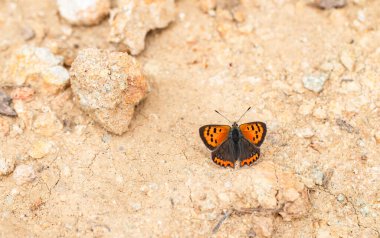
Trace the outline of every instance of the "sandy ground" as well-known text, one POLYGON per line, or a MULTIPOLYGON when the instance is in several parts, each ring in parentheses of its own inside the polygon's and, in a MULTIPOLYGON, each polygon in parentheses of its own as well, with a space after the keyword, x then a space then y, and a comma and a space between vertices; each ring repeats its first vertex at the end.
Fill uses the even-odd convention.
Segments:
MULTIPOLYGON (((380 237, 380 139, 376 137, 380 129, 380 1, 373 0, 350 2, 345 8, 323 11, 310 5, 310 1, 254 1, 256 7, 250 10, 252 29, 248 34, 242 24, 205 14, 193 0, 177 1, 179 17, 168 28, 151 32, 146 39, 146 48, 137 58, 141 63, 151 86, 151 93, 138 107, 128 132, 121 136, 111 135, 89 119, 73 102, 70 87, 56 96, 37 95, 24 106, 36 116, 47 106, 55 112, 65 127, 48 138, 54 145, 54 150, 42 159, 32 160, 27 155, 33 141, 42 137, 26 127, 21 134, 12 134, 12 125, 19 124, 21 120, 0 116, 1 121, 11 128, 11 133, 0 138, 2 152, 17 158, 16 164, 31 164, 36 170, 37 178, 34 182, 21 186, 16 185, 12 175, 0 177, 0 237, 255 237, 253 214, 228 217, 215 234, 211 233, 225 210, 216 206, 209 217, 197 214, 192 196, 192 185, 197 183, 197 189, 212 189, 213 185, 233 179, 242 171, 255 170, 255 166, 233 170, 219 167, 209 159, 209 152, 199 139, 198 128, 203 125, 215 123, 226 124, 225 120, 212 111, 216 108, 233 121, 250 105, 254 108, 244 117, 243 122, 259 120, 267 123, 268 135, 262 147, 261 161, 273 163, 277 169, 293 174, 308 187, 311 206, 306 216, 286 222, 279 216, 274 216, 272 237, 380 237), (320 94, 304 89, 302 81, 303 76, 328 71, 329 77, 320 94), (349 54, 354 66, 349 70, 342 61, 342 54, 349 54)), ((94 27, 71 27, 59 18, 54 1, 6 0, 0 2, 0 41, 9 43, 0 52, 0 65, 4 65, 14 48, 24 43, 25 28, 33 27, 36 36, 26 43, 50 48, 66 57, 68 64, 75 56, 78 49, 89 47, 115 50, 116 46, 107 42, 109 27, 107 20, 94 27), (68 36, 64 34, 68 28, 73 30, 68 36)))

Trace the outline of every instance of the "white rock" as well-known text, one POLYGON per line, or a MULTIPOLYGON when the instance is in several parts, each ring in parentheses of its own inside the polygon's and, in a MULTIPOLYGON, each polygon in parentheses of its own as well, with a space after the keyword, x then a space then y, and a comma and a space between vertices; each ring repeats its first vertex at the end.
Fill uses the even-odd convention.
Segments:
POLYGON ((15 161, 13 157, 8 156, 4 156, 4 154, 0 149, 0 176, 8 175, 8 174, 12 173, 15 167, 15 161))
POLYGON ((25 45, 14 52, 4 69, 2 78, 0 78, 0 86, 20 86, 27 82, 43 91, 49 91, 53 89, 54 92, 65 87, 69 81, 69 75, 67 70, 63 66, 63 57, 52 54, 48 48, 41 48, 25 45))
POLYGON ((170 22, 174 20, 176 16, 175 1, 173 0, 150 1, 132 0, 118 0, 118 7, 111 12, 110 20, 111 30, 109 40, 115 43, 123 43, 130 51, 134 55, 138 54, 145 48, 145 37, 148 31, 153 29, 166 27, 170 22))
POLYGON ((34 180, 36 177, 36 175, 34 169, 32 165, 18 165, 14 171, 13 176, 14 180, 15 180, 17 185, 21 185, 34 181, 34 180))
POLYGON ((323 185, 324 173, 318 170, 315 170, 313 174, 314 181, 316 185, 323 185))
POLYGON ((346 6, 347 2, 347 0, 317 0, 315 1, 318 6, 323 9, 340 8, 346 6))
POLYGON ((341 54, 340 58, 341 62, 347 70, 352 71, 354 67, 355 63, 355 60, 352 58, 354 58, 352 53, 348 51, 343 51, 341 54))
POLYGON ((337 199, 339 202, 343 202, 345 200, 345 196, 343 194, 339 194, 337 197, 337 199))
POLYGON ((311 128, 307 127, 308 128, 300 128, 296 129, 296 134, 298 137, 305 138, 309 138, 313 137, 315 133, 314 132, 311 128))
POLYGON ((110 9, 110 0, 57 0, 58 9, 61 16, 70 23, 74 25, 95 25, 102 21, 109 13, 110 9))
POLYGON ((305 88, 315 92, 318 93, 322 91, 325 82, 328 78, 328 76, 324 74, 320 74, 318 75, 308 75, 304 76, 303 80, 303 84, 305 88))
POLYGON ((140 210, 142 206, 140 202, 133 202, 135 203, 131 203, 131 206, 134 211, 136 211, 140 210))
POLYGON ((33 143, 31 148, 28 152, 29 156, 35 159, 39 159, 42 158, 51 152, 53 148, 54 143, 50 141, 40 140, 42 141, 37 141, 33 143))

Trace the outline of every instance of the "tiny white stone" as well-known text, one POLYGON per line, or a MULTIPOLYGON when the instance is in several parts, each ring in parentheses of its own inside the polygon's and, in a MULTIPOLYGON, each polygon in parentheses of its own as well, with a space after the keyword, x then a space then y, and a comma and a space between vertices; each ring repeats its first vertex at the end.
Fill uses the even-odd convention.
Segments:
POLYGON ((296 129, 296 134, 298 137, 305 138, 309 138, 313 137, 315 133, 314 132, 311 128, 307 127, 308 128, 304 128, 296 129))
POLYGON ((328 78, 327 75, 323 74, 319 74, 321 75, 308 75, 304 76, 303 80, 303 84, 305 88, 315 92, 318 93, 322 91, 325 82, 328 78))
POLYGON ((345 196, 343 194, 339 194, 337 197, 337 199, 339 202, 343 202, 345 200, 345 196))
POLYGON ((13 176, 13 177, 15 180, 17 185, 22 185, 33 181, 36 177, 35 172, 32 165, 18 165, 14 171, 13 176))
POLYGON ((13 172, 15 165, 15 160, 11 157, 9 156, 5 157, 2 152, 1 150, 0 153, 0 176, 7 175, 13 172))
POLYGON ((318 170, 316 170, 313 175, 315 184, 318 185, 323 185, 323 182, 324 176, 323 172, 322 172, 318 170))

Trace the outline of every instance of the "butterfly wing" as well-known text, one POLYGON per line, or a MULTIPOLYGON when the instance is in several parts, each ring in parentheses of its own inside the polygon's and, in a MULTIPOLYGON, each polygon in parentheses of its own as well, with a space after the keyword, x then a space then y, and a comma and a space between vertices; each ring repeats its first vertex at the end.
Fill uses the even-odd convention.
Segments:
POLYGON ((230 139, 228 139, 220 145, 217 149, 212 152, 211 156, 213 161, 217 164, 224 167, 230 166, 230 167, 234 168, 237 157, 235 150, 233 141, 230 139))
POLYGON ((250 123, 246 123, 239 126, 241 132, 246 139, 250 142, 257 146, 260 146, 263 142, 265 138, 267 131, 266 124, 262 122, 252 122, 250 123))
POLYGON ((200 136, 205 145, 211 150, 215 149, 223 143, 228 138, 231 127, 227 125, 204 125, 206 126, 202 126, 199 130, 200 136))
POLYGON ((245 165, 250 165, 252 164, 259 158, 260 154, 260 148, 256 146, 243 137, 239 142, 240 154, 239 158, 240 162, 240 167, 244 166, 245 165))

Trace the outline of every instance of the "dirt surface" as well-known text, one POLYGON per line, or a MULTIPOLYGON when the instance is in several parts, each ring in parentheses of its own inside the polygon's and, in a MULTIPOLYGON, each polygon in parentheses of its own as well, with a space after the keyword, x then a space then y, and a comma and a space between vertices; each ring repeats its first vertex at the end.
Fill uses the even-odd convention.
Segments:
MULTIPOLYGON (((128 132, 121 136, 112 135, 92 121, 73 101, 70 87, 56 95, 36 94, 22 104, 26 115, 15 118, 0 116, 0 148, 5 156, 14 158, 16 165, 32 165, 35 171, 34 181, 18 185, 13 174, 0 176, 0 237, 253 237, 257 236, 284 237, 380 237, 380 14, 380 1, 374 0, 349 1, 346 7, 338 9, 322 10, 313 6, 310 1, 264 0, 251 1, 252 8, 244 9, 245 19, 224 16, 233 9, 227 5, 205 13, 196 1, 177 1, 178 18, 166 28, 150 32, 146 39, 145 50, 137 57, 150 84, 150 94, 137 108, 128 132), (230 190, 234 193, 245 180, 236 181, 242 173, 250 174, 267 166, 293 175, 306 185, 311 206, 305 216, 287 221, 278 215, 270 217, 265 211, 238 212, 216 205, 206 213, 196 208, 197 200, 195 194, 210 190, 217 194, 218 185, 235 181, 230 190), (254 107, 242 121, 265 121, 268 127, 267 138, 261 148, 260 163, 251 167, 224 169, 214 164, 209 157, 210 153, 199 138, 198 127, 207 124, 226 124, 225 120, 212 111, 217 109, 232 120, 237 119, 248 106, 254 107), (32 123, 44 113, 54 113, 60 126, 48 128, 48 132, 36 133, 32 123), (327 74, 328 78, 319 94, 304 88, 303 77, 316 74, 327 74), (30 153, 35 141, 45 140, 50 146, 46 155, 39 159, 31 158, 30 153), (259 232, 257 226, 262 228, 272 226, 272 230, 259 232), (224 216, 219 228, 214 228, 224 216)), ((59 17, 54 1, 4 0, 0 2, 0 66, 4 66, 14 50, 24 44, 46 47, 56 54, 63 55, 68 69, 78 50, 89 47, 113 50, 124 50, 106 41, 110 31, 107 20, 94 27, 72 27, 59 17), (30 29, 34 30, 34 36, 30 38, 30 29)), ((3 88, 10 94, 14 88, 3 88)))

